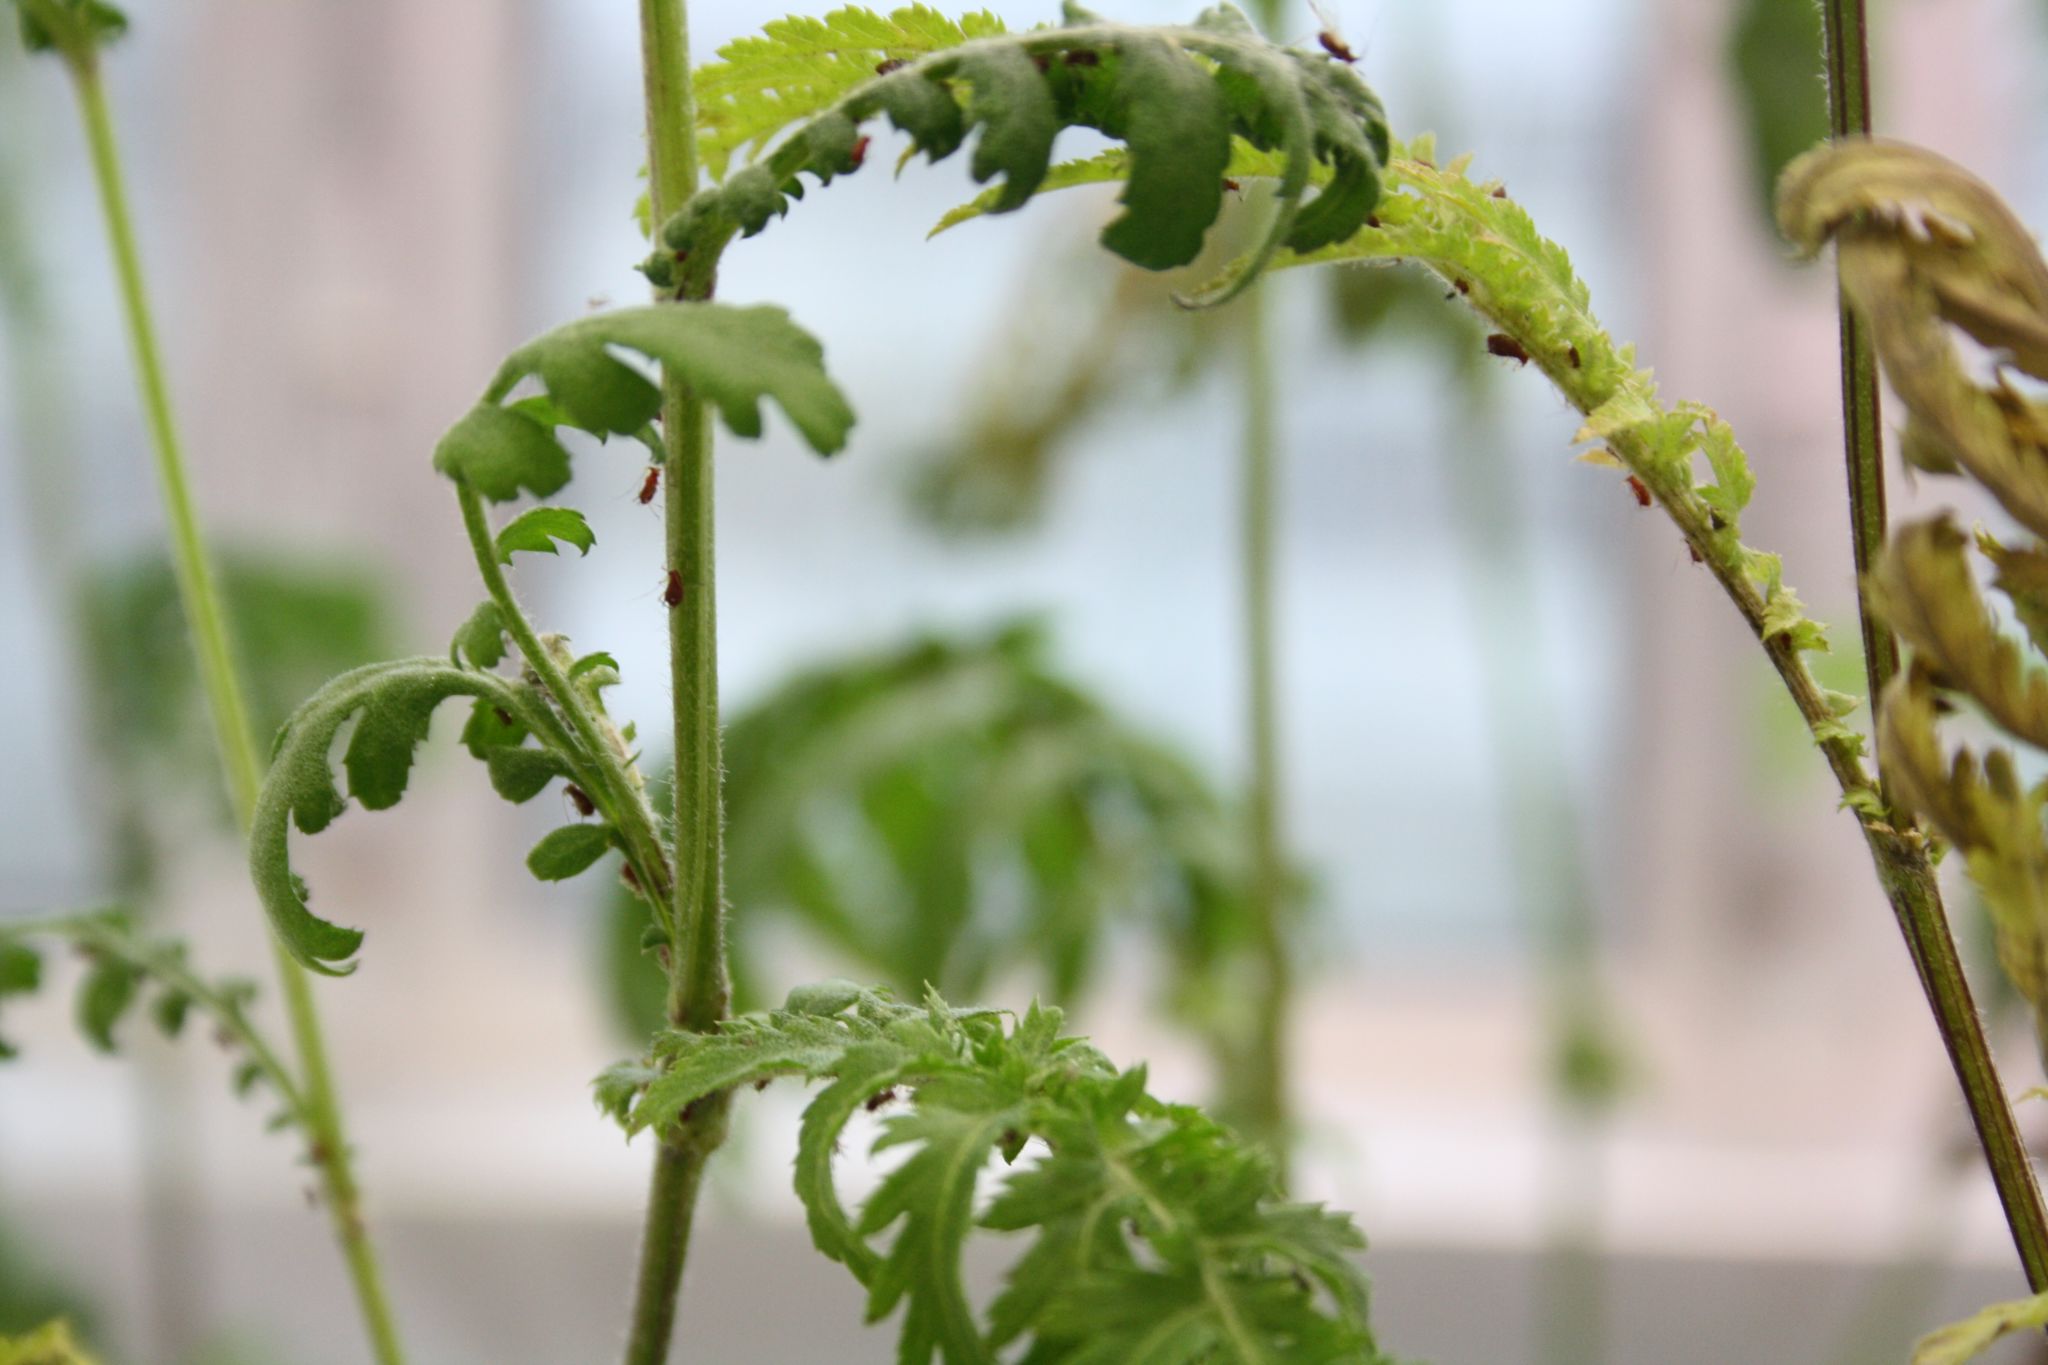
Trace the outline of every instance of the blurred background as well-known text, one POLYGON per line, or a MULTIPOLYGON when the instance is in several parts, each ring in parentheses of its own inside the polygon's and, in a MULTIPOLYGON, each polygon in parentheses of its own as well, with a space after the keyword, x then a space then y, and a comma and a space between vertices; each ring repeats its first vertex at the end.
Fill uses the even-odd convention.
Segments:
MULTIPOLYGON (((1416 279, 1307 271, 1266 282, 1281 420, 1275 612, 1281 827, 1300 949, 1285 1100, 1297 1193, 1354 1210, 1369 1236, 1383 1343, 1401 1355, 1474 1365, 1891 1361, 1944 1316, 2023 1288, 1931 1024, 1856 835, 1759 653, 1667 524, 1570 452, 1576 417, 1416 279)), ((925 240, 970 185, 955 164, 851 178, 727 258, 721 298, 784 303, 817 336, 861 416, 851 448, 820 463, 783 428, 720 448, 720 592, 743 985, 762 1004, 823 973, 916 984, 1013 1005, 1041 993, 1171 1098, 1244 1103, 1243 824, 1249 756, 1241 531, 1242 325, 1229 313, 1190 319, 1093 247, 1111 194, 1070 193, 925 240)), ((624 0, 141 0, 108 67, 176 389, 265 726, 339 668, 386 654, 439 651, 480 594, 431 446, 514 343, 600 303, 640 300, 638 25, 624 0)), ((607 872, 542 886, 519 858, 568 808, 556 791, 516 810, 496 801, 443 722, 399 813, 352 818, 299 854, 327 913, 370 930, 360 973, 320 988, 375 1221, 422 1361, 605 1360, 620 1332, 647 1160, 586 1102, 589 1077, 631 1051, 644 973, 607 872)), ((1829 272, 1790 266, 1766 218, 1768 176, 1824 126, 1809 0, 1342 1, 1329 9, 1403 138, 1432 129, 1570 249, 1604 319, 1678 395, 1717 406, 1745 440, 1761 482, 1749 525, 1844 647, 1831 686, 1857 687, 1829 272)), ((0 632, 0 916, 114 902, 189 938, 207 967, 268 977, 256 910, 218 790, 161 549, 161 524, 86 166, 59 71, 0 53, 0 632)), ((7 1008, 19 1059, 0 1071, 0 1329, 66 1304, 117 1360, 349 1362, 363 1357, 308 1176, 202 1035, 173 1046, 134 1026, 111 1061, 75 1035, 58 963, 50 990, 7 1008)), ((799 1094, 752 1100, 716 1175, 683 1312, 705 1361, 887 1360, 842 1272, 812 1255, 786 1180, 799 1094)), ((1963 160, 2037 222, 2048 209, 2048 10, 2014 0, 1878 2, 1878 125, 1963 160)), ((588 559, 521 563, 521 588, 543 622, 621 664, 611 710, 655 735, 667 710, 658 512, 636 502, 643 466, 619 449, 582 458, 570 496, 598 531, 588 559)), ((699 59, 782 10, 699 0, 692 10, 699 59)), ((1993 1006, 2011 1084, 2040 1081, 2023 1021, 1993 1006)), ((1127 0, 1115 18, 1185 18, 1162 0, 1127 0)), ((1050 5, 997 5, 1013 27, 1054 19, 1050 5)), ((1312 45, 1320 21, 1301 9, 1283 35, 1312 45)))

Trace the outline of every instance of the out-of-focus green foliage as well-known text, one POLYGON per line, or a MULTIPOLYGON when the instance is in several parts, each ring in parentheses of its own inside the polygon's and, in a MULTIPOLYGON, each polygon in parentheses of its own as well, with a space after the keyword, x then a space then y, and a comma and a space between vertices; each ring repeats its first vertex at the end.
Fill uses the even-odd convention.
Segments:
POLYGON ((60 1319, 47 1323, 23 1336, 0 1339, 0 1365, 97 1365, 97 1359, 89 1354, 76 1342, 68 1322, 60 1319))
MULTIPOLYGON (((1027 972, 1063 1001, 1079 999, 1093 985, 1103 946, 1119 925, 1144 928, 1170 955, 1172 1006, 1185 1017, 1215 1025, 1225 1004, 1217 976, 1252 936, 1244 905, 1247 861, 1240 821, 1191 766, 1054 671, 1042 628, 1021 622, 978 637, 930 637, 901 648, 810 670, 735 717, 727 733, 729 888, 735 904, 735 977, 741 998, 759 1002, 765 991, 754 962, 762 931, 792 922, 846 965, 908 993, 934 986, 957 997, 973 997, 1008 973, 1027 972)), ((641 952, 649 918, 644 902, 621 887, 614 899, 609 949, 628 1023, 637 1037, 660 1025, 660 974, 641 952)))
POLYGON ((1729 32, 1726 61, 1729 77, 1740 107, 1759 210, 1769 225, 1779 175, 1795 157, 1825 140, 1829 130, 1826 92, 1821 74, 1822 18, 1817 0, 1741 0, 1729 32))
POLYGON ((32 1260, 27 1250, 11 1235, 4 1220, 0 1220, 0 1336, 23 1333, 58 1318, 81 1324, 90 1322, 90 1311, 85 1300, 42 1271, 32 1260))
POLYGON ((2015 741, 2048 750, 2048 675, 2040 667, 2041 584, 2048 581, 2048 549, 2036 537, 2048 536, 2048 411, 2010 380, 2004 366, 2048 377, 2048 268, 2030 234, 1990 188, 1944 157, 1900 144, 1862 140, 1808 155, 1786 172, 1778 202, 1785 235, 1809 254, 1834 241, 1845 294, 1868 323, 1879 358, 1907 413, 1907 446, 1927 473, 1965 476, 1991 492, 2019 526, 2021 539, 2009 544, 1980 529, 1973 538, 1945 514, 1897 527, 1871 577, 1873 601, 1913 653, 1910 667, 1885 690, 1877 728, 1883 769, 1901 805, 1928 822, 1959 851, 1991 914, 2004 973, 2033 1007, 2039 1036, 2048 1052, 2048 844, 2041 823, 2048 787, 2024 783, 2012 748, 1945 747, 1938 719, 1965 699, 2015 741), (2024 633, 2009 634, 1978 584, 1972 549, 1988 562, 2024 633), (1956 343, 1958 330, 1999 361, 1989 376, 1956 343))

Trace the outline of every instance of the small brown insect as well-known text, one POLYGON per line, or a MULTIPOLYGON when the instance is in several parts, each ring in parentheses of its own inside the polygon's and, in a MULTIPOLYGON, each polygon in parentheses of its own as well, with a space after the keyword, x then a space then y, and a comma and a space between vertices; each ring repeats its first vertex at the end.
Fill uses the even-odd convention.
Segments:
POLYGON ((509 727, 514 724, 514 717, 504 707, 494 708, 494 715, 501 725, 509 727))
POLYGON ((1042 74, 1050 70, 1051 58, 1040 53, 1032 59, 1038 71, 1042 74))
POLYGON ((1691 561, 1695 564, 1702 564, 1705 562, 1704 557, 1695 545, 1688 543, 1687 547, 1691 561))
POLYGON ((753 1082, 756 1093, 764 1091, 768 1086, 773 1078, 764 1076, 753 1082))
POLYGON ((1332 58, 1351 65, 1357 61, 1357 55, 1338 35, 1326 28, 1317 35, 1319 44, 1332 58))
POLYGON ((1709 509, 1708 518, 1710 529, 1717 532, 1725 530, 1728 522, 1716 511, 1709 509))
POLYGON ((1493 356, 1515 360, 1519 364, 1526 364, 1531 357, 1521 344, 1505 334, 1493 333, 1488 336, 1486 342, 1487 351, 1493 356))
POLYGON ((577 785, 571 783, 565 785, 565 793, 582 816, 589 817, 595 813, 595 807, 590 797, 577 785))
POLYGON ((897 1093, 894 1087, 890 1087, 878 1092, 867 1099, 864 1104, 865 1111, 872 1113, 897 1099, 897 1093))
POLYGON ((876 75, 886 75, 902 68, 908 64, 906 59, 900 58, 889 58, 877 64, 875 68, 876 75))
POLYGON ((1507 194, 1504 186, 1496 185, 1491 192, 1491 197, 1498 199, 1505 199, 1507 194))
POLYGON ((1636 475, 1628 475, 1626 482, 1637 503, 1641 507, 1646 508, 1652 505, 1652 496, 1646 485, 1636 475))
POLYGON ((620 870, 621 881, 632 891, 636 894, 643 894, 641 884, 637 875, 630 863, 622 863, 620 870))
POLYGON ((1227 192, 1236 193, 1240 192, 1241 188, 1240 182, 1233 178, 1225 177, 1222 181, 1222 186, 1227 192))
POLYGON ((1374 215, 1368 215, 1366 220, 1367 226, 1377 229, 1381 226, 1380 220, 1374 215))
POLYGON ((1065 63, 1070 66, 1094 67, 1099 65, 1100 57, 1098 53, 1091 50, 1079 49, 1066 52, 1064 56, 1065 63))
POLYGON ((664 601, 668 607, 673 608, 680 606, 684 596, 684 587, 681 574, 675 570, 669 570, 664 594, 664 601))
POLYGON ((1567 344, 1567 356, 1569 364, 1575 369, 1580 368, 1582 363, 1580 354, 1575 344, 1567 344))
POLYGON ((1468 295, 1470 291, 1470 286, 1469 282, 1462 278, 1453 279, 1453 287, 1456 294, 1461 295, 1468 295))
POLYGON ((870 142, 869 136, 863 135, 857 139, 852 148, 849 159, 852 169, 858 170, 863 165, 870 142))
POLYGON ((639 504, 646 505, 651 503, 658 490, 661 474, 661 465, 650 465, 638 494, 639 504))

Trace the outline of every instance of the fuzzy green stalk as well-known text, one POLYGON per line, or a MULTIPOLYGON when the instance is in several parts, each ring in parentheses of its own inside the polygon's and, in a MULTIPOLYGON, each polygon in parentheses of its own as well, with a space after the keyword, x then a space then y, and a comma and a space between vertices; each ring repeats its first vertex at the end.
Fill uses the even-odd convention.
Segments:
MULTIPOLYGON (((662 422, 667 448, 665 475, 666 568, 680 596, 669 604, 673 712, 675 869, 671 892, 667 1014, 675 1028, 706 1032, 726 1016, 731 1002, 725 932, 721 732, 719 727, 716 623, 713 442, 708 408, 676 376, 664 374, 662 422)), ((691 1106, 672 1130, 659 1135, 645 1218, 625 1365, 660 1365, 667 1357, 704 1164, 725 1138, 730 1094, 720 1093, 691 1106)), ((695 116, 685 0, 641 0, 642 49, 652 222, 662 222, 685 202, 698 186, 695 116)), ((703 282, 693 299, 708 297, 716 269, 691 273, 703 282)))
MULTIPOLYGON (((264 771, 232 655, 224 614, 192 498, 140 262, 114 131, 95 52, 67 50, 64 55, 81 108, 161 487, 176 579, 238 824, 247 832, 264 771)), ((308 975, 273 936, 273 958, 300 1065, 310 1160, 318 1171, 326 1208, 349 1270, 365 1331, 379 1365, 402 1365, 404 1358, 375 1252, 361 1216, 361 1200, 308 975)))

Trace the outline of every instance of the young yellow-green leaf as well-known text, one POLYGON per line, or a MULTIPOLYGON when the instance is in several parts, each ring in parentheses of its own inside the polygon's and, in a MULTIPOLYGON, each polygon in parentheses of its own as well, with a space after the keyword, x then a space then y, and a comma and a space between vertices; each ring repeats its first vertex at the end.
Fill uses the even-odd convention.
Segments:
POLYGON ((543 837, 528 854, 527 865, 534 876, 542 880, 557 881, 578 875, 598 860, 612 845, 612 835, 609 826, 597 824, 576 824, 558 828, 543 837))
POLYGON ((495 600, 485 599, 476 609, 454 636, 451 643, 451 661, 459 665, 465 660, 476 669, 494 668, 506 654, 506 624, 501 610, 495 600))
POLYGON ((514 553, 520 551, 558 553, 556 542, 568 543, 587 556, 595 542, 595 536, 581 512, 573 509, 558 507, 536 507, 523 512, 498 532, 495 543, 500 561, 509 564, 514 553))
POLYGON ((2016 1332, 2037 1330, 2048 1326, 2048 1293, 2026 1299, 1993 1304, 1966 1319, 1943 1327, 1921 1339, 1915 1347, 1910 1365, 1964 1365, 1997 1341, 2016 1332))
POLYGON ((48 1323, 22 1337, 0 1337, 0 1365, 98 1365, 98 1360, 77 1343, 68 1322, 60 1320, 48 1323))

